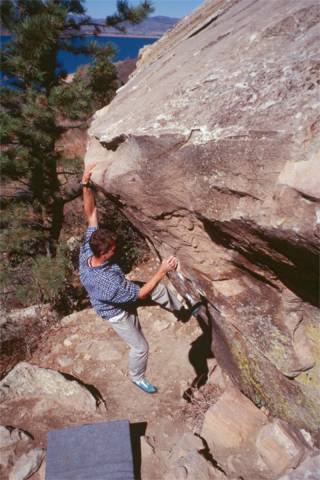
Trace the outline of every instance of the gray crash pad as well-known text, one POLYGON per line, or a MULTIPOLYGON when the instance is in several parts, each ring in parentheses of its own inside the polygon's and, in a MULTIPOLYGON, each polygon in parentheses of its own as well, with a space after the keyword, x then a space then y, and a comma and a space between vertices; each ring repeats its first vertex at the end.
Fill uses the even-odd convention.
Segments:
POLYGON ((66 428, 52 431, 48 433, 48 444, 46 468, 46 480, 134 480, 134 474, 129 421, 115 421, 84 425, 77 427, 66 428))

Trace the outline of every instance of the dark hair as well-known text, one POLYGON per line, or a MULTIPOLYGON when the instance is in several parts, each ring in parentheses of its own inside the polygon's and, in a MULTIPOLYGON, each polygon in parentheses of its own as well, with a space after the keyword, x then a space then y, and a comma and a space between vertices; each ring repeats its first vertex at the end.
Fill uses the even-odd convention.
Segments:
POLYGON ((115 244, 117 238, 115 234, 107 230, 103 229, 98 229, 94 231, 89 241, 89 244, 94 256, 99 257, 104 254, 108 252, 115 244))

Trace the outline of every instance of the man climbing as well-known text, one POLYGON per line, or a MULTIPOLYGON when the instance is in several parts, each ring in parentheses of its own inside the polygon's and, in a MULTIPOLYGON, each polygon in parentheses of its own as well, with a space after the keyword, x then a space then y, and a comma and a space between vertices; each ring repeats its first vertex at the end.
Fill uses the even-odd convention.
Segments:
POLYGON ((193 309, 185 309, 174 295, 164 284, 160 283, 167 273, 176 269, 178 264, 177 259, 172 256, 162 262, 157 272, 142 287, 126 279, 120 267, 113 261, 116 250, 116 240, 115 235, 108 231, 99 229, 95 197, 91 182, 91 177, 95 164, 86 166, 82 177, 84 212, 89 225, 80 252, 80 278, 89 296, 92 305, 98 315, 107 320, 120 337, 125 341, 130 348, 128 370, 132 382, 147 393, 155 393, 158 389, 145 378, 149 346, 143 334, 135 308, 140 300, 149 299, 175 314, 180 320, 185 321, 194 313, 193 309))

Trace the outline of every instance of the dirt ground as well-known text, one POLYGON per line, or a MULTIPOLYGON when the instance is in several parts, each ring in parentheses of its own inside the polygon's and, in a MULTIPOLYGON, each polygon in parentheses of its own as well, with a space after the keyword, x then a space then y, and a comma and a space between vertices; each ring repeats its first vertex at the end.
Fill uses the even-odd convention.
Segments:
MULTIPOLYGON (((81 381, 92 386, 100 392, 106 407, 102 409, 105 420, 116 420, 125 419, 129 420, 135 433, 134 450, 137 479, 141 473, 141 480, 162 480, 167 470, 170 452, 182 435, 192 429, 192 423, 187 420, 183 412, 187 403, 183 397, 184 393, 191 385, 196 375, 189 357, 195 341, 199 343, 202 333, 196 319, 192 317, 188 323, 182 324, 170 313, 157 306, 140 307, 138 311, 142 328, 150 346, 150 354, 147 373, 147 378, 158 387, 159 391, 154 395, 148 395, 132 384, 127 375, 128 348, 113 330, 111 326, 96 315, 93 310, 88 310, 65 317, 59 325, 41 343, 30 363, 43 367, 50 368, 72 375, 81 381), (145 436, 141 442, 140 435, 145 436)), ((132 272, 130 277, 139 280, 146 280, 153 272, 155 265, 154 261, 146 264, 132 272)), ((35 480, 42 478, 43 473, 38 473, 31 477, 35 480)))

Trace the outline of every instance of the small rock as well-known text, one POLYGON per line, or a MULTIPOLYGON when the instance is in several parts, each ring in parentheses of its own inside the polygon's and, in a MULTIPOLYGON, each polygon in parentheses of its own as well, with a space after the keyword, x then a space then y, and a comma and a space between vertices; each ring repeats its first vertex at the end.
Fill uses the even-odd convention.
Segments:
POLYGON ((0 473, 1 471, 1 467, 6 470, 9 465, 14 464, 18 456, 27 451, 31 449, 33 437, 28 433, 24 431, 17 428, 8 427, 0 426, 0 473))
POLYGON ((74 370, 77 375, 81 375, 84 371, 84 367, 81 365, 77 365, 74 369, 74 370))
POLYGON ((312 350, 311 345, 306 333, 306 327, 302 321, 298 326, 294 332, 293 339, 293 346, 298 359, 300 364, 300 371, 304 371, 313 367, 315 364, 316 359, 312 350))
POLYGON ((9 480, 26 480, 38 470, 40 466, 45 454, 45 450, 38 448, 32 450, 25 454, 21 455, 14 465, 9 474, 9 480))
POLYGON ((62 356, 57 359, 58 364, 62 367, 66 367, 72 365, 73 361, 73 359, 69 357, 65 356, 62 356))
POLYGON ((0 426, 0 449, 8 447, 22 441, 23 442, 28 442, 32 440, 32 436, 24 431, 17 428, 11 428, 3 426, 0 426))

